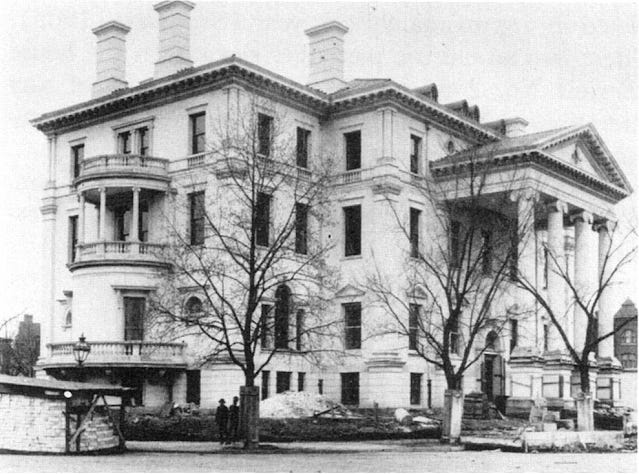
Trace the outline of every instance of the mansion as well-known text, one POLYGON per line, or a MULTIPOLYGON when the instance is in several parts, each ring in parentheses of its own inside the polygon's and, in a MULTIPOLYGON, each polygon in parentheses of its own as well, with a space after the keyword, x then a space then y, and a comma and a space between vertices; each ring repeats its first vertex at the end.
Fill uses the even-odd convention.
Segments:
MULTIPOLYGON (((135 387, 135 403, 154 407, 170 401, 215 407, 219 398, 232 398, 243 384, 243 373, 225 357, 202 359, 202 341, 187 337, 161 338, 147 327, 145 316, 150 296, 159 289, 168 269, 160 251, 171 243, 171 227, 175 222, 189 233, 193 245, 205 239, 200 218, 228 178, 208 145, 221 124, 227 127, 248 97, 260 97, 260 107, 255 111, 258 133, 265 133, 277 117, 287 117, 280 125, 295 143, 298 175, 311 175, 312 161, 330 153, 334 160, 330 189, 333 218, 318 235, 334 243, 326 260, 340 272, 328 312, 344 317, 344 359, 315 366, 295 342, 275 354, 257 379, 262 398, 287 390, 321 393, 334 400, 359 407, 442 407, 446 382, 442 371, 416 354, 408 340, 395 334, 367 338, 374 326, 389 316, 372 303, 364 279, 372 267, 384 268, 398 280, 403 279, 410 242, 398 228, 397 217, 410 221, 411 237, 432 246, 443 236, 431 225, 435 222, 426 194, 430 183, 455 183, 473 155, 487 161, 495 173, 483 193, 506 204, 490 210, 516 222, 533 215, 516 264, 543 291, 558 314, 566 314, 567 336, 578 344, 587 337, 579 308, 573 309, 564 282, 556 272, 547 271, 544 248, 563 258, 575 281, 592 286, 608 245, 617 203, 631 194, 631 186, 592 123, 528 134, 526 120, 517 117, 482 123, 479 108, 464 101, 440 104, 435 83, 411 89, 388 79, 345 79, 344 46, 349 28, 335 20, 306 30, 310 48, 308 84, 301 84, 235 56, 196 66, 190 59, 190 18, 195 4, 179 0, 155 4, 159 19, 159 51, 153 77, 130 87, 126 79, 126 25, 113 20, 92 30, 97 40, 97 75, 90 100, 44 114, 31 122, 48 140, 48 172, 41 209, 44 231, 44 313, 38 375, 70 379, 78 375, 72 347, 82 334, 92 349, 82 369, 89 380, 135 387), (176 202, 185 203, 189 210, 180 216, 176 202), (521 178, 513 183, 507 178, 515 169, 521 178)), ((464 375, 463 392, 483 392, 490 398, 570 400, 580 385, 560 338, 542 308, 513 286, 511 293, 496 304, 494 319, 503 322, 477 336, 479 345, 490 339, 486 352, 464 375), (515 305, 532 308, 526 314, 507 310, 515 305)), ((621 364, 614 356, 613 337, 600 343, 593 377, 597 399, 619 401, 621 364)), ((599 301, 599 334, 612 331, 617 305, 606 290, 599 301)), ((204 300, 196 291, 183 291, 185 306, 200 308, 204 300)))

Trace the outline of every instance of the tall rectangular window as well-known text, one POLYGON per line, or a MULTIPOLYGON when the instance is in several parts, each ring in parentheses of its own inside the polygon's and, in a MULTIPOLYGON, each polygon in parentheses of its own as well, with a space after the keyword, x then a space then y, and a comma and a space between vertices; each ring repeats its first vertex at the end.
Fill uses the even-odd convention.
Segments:
POLYGON ((410 373, 410 405, 421 405, 421 396, 422 374, 420 373, 410 373))
POLYGON ((202 191, 189 194, 190 218, 190 241, 191 245, 201 245, 204 243, 205 235, 205 193, 202 191))
POLYGON ((357 302, 355 303, 346 303, 342 305, 345 319, 345 349, 361 349, 361 303, 357 302))
POLYGON ((323 393, 323 379, 318 379, 318 394, 322 395, 323 393))
POLYGON ((510 245, 509 266, 509 276, 511 280, 516 280, 518 275, 519 263, 519 237, 517 228, 516 224, 511 231, 510 245))
POLYGON ((68 252, 68 259, 69 263, 74 263, 76 256, 76 249, 78 242, 78 215, 69 216, 68 225, 68 243, 69 247, 68 252))
POLYGON ((549 251, 547 247, 544 247, 543 254, 543 289, 547 288, 548 284, 549 262, 550 257, 549 255, 549 251))
POLYGON ((304 391, 305 389, 305 375, 307 375, 303 372, 299 372, 298 375, 298 382, 297 391, 300 392, 304 391))
POLYGON ((482 272, 485 274, 489 274, 492 270, 492 259, 493 255, 492 240, 492 232, 489 230, 482 230, 481 234, 482 236, 482 249, 481 260, 482 272))
POLYGON ((186 370, 186 402, 189 403, 200 404, 201 388, 201 370, 186 370))
POLYGON ((295 344, 297 352, 303 350, 303 342, 305 318, 305 312, 303 309, 299 309, 296 314, 296 335, 295 344))
POLYGON ((352 373, 341 373, 341 403, 345 405, 359 405, 359 373, 354 372, 352 373))
POLYGON ((146 126, 136 129, 138 154, 142 156, 147 156, 149 151, 149 130, 146 126))
POLYGON ((451 323, 449 343, 450 353, 459 354, 459 324, 458 319, 451 323))
POLYGON ((131 131, 125 131, 118 133, 118 152, 121 154, 131 154, 131 131))
POLYGON ((276 374, 276 393, 281 393, 286 391, 290 391, 291 385, 291 372, 281 372, 277 371, 276 374))
POLYGON ((450 254, 451 264, 454 266, 458 266, 461 264, 460 259, 460 238, 461 226, 459 221, 451 221, 450 226, 450 254))
POLYGON ((410 172, 415 174, 419 174, 419 169, 421 146, 421 138, 412 134, 410 137, 411 150, 410 151, 410 172))
POLYGON ((262 371, 261 382, 261 400, 268 399, 269 395, 270 371, 262 371))
POLYGON ((300 127, 297 127, 296 157, 296 166, 303 168, 307 168, 308 164, 309 148, 311 132, 310 131, 300 127))
POLYGON ((72 177, 76 178, 80 175, 81 169, 81 164, 84 158, 84 144, 74 145, 71 149, 72 169, 72 177))
POLYGON ((419 330, 419 321, 421 314, 422 306, 418 304, 409 304, 409 322, 408 326, 409 332, 409 350, 415 350, 417 349, 419 330))
POLYGON ((345 144, 346 166, 346 171, 360 169, 361 167, 361 131, 357 131, 346 133, 344 135, 345 144))
POLYGON ((124 337, 125 341, 143 341, 143 322, 145 310, 145 298, 141 297, 124 297, 125 332, 124 337))
POLYGON ((543 329, 543 343, 544 351, 548 351, 549 345, 549 328, 548 324, 544 324, 543 329))
POLYGON ((270 217, 270 204, 271 196, 264 193, 258 192, 256 197, 255 208, 255 241, 257 245, 264 246, 269 246, 270 217))
POLYGON ((296 203, 295 208, 295 252, 301 254, 307 254, 307 240, 308 212, 309 206, 301 203, 296 203))
POLYGON ((518 320, 514 319, 510 319, 510 350, 511 354, 512 352, 517 345, 518 341, 518 320))
POLYGON ((205 112, 200 112, 189 116, 190 122, 190 153, 193 154, 203 153, 205 150, 206 141, 205 112))
POLYGON ((271 153, 272 142, 273 138, 273 117, 269 116, 265 114, 259 113, 258 116, 258 153, 265 157, 269 157, 271 153))
POLYGON ((261 324, 260 340, 260 344, 262 349, 272 349, 271 321, 271 317, 272 305, 262 304, 261 307, 261 314, 260 318, 261 324))
POLYGON ((361 255, 361 206, 358 205, 354 206, 343 207, 344 221, 345 252, 345 256, 352 256, 361 255))
POLYGON ((409 236, 410 242, 410 256, 413 258, 419 258, 419 228, 421 211, 414 208, 410 208, 409 236))

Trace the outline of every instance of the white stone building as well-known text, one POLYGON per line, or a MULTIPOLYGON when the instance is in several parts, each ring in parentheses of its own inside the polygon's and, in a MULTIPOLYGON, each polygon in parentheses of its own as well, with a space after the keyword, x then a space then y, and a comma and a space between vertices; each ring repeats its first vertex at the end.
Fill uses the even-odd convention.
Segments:
MULTIPOLYGON (((349 29, 336 21, 305 30, 311 46, 309 84, 300 84, 234 56, 195 67, 189 57, 189 22, 194 4, 184 1, 167 1, 154 6, 159 15, 160 45, 153 78, 130 88, 126 80, 125 47, 129 27, 113 21, 93 29, 97 39, 97 75, 91 100, 45 114, 31 122, 48 138, 48 177, 42 205, 46 311, 39 373, 63 378, 73 376, 72 346, 83 333, 93 348, 85 366, 91 379, 138 387, 137 402, 147 405, 191 401, 213 407, 220 396, 231 397, 243 380, 236 367, 222 363, 199 366, 188 343, 151 340, 144 330, 143 316, 148 295, 156 289, 165 267, 153 251, 167 244, 166 214, 171 212, 171 195, 185 199, 215 185, 214 160, 204 149, 214 121, 223 116, 244 93, 266 97, 290 118, 292 136, 302 128, 310 156, 318 156, 321 147, 334 149, 338 159, 334 185, 338 222, 325 233, 338 242, 330 259, 341 271, 341 288, 335 295, 335 311, 356 311, 361 332, 384 314, 367 314, 361 278, 374 262, 401 276, 408 242, 401 238, 386 199, 390 195, 397 209, 424 211, 423 180, 454 178, 464 150, 472 146, 494 159, 495 170, 521 169, 527 178, 514 188, 510 183, 493 184, 490 193, 509 193, 511 207, 500 211, 512 217, 521 216, 536 202, 535 227, 530 236, 533 245, 518 260, 539 285, 546 285, 554 308, 568 305, 566 289, 551 271, 545 283, 542 241, 568 261, 578 280, 592 283, 599 252, 607 242, 606 223, 615 220, 614 206, 633 190, 592 124, 526 134, 527 122, 520 117, 482 124, 478 107, 464 101, 440 105, 435 84, 411 90, 388 79, 344 79, 344 42, 349 29), (356 244, 344 242, 346 224, 358 235, 356 244)), ((317 369, 292 351, 274 360, 261 380, 263 394, 286 389, 317 392, 359 406, 442 406, 445 383, 442 374, 410 351, 407 342, 392 336, 358 343, 342 365, 317 369)), ((563 346, 539 308, 533 318, 511 323, 464 379, 464 392, 484 390, 491 399, 500 395, 531 400, 542 396, 567 400, 571 395, 572 364, 557 353, 563 346)), ((598 385, 612 387, 611 398, 619 398, 614 387, 619 374, 611 337, 599 347, 598 385)), ((600 300, 600 331, 612 330, 615 307, 607 294, 600 300)), ((579 313, 571 316, 570 337, 583 338, 583 325, 573 324, 579 313)), ((429 219, 425 213, 419 221, 419 233, 428 234, 429 219)))

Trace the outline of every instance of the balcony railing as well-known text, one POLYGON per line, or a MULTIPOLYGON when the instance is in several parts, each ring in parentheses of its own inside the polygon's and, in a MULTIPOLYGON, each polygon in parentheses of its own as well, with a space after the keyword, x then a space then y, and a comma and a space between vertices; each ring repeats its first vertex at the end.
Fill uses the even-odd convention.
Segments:
POLYGON ((86 158, 81 162, 79 179, 113 173, 126 173, 147 175, 155 177, 162 177, 164 178, 168 176, 168 160, 164 159, 147 156, 124 154, 115 154, 111 155, 103 155, 86 158))
MULTIPOLYGON (((88 341, 91 349, 85 365, 92 366, 105 364, 126 366, 130 365, 153 366, 182 366, 186 364, 184 354, 186 345, 182 343, 148 342, 139 341, 88 341)), ((46 367, 61 366, 77 366, 73 353, 74 341, 66 343, 53 343, 47 344, 48 356, 41 364, 46 367)))
POLYGON ((112 241, 100 241, 96 242, 78 244, 74 263, 79 263, 95 261, 114 260, 139 260, 157 263, 162 263, 165 244, 142 242, 112 241))

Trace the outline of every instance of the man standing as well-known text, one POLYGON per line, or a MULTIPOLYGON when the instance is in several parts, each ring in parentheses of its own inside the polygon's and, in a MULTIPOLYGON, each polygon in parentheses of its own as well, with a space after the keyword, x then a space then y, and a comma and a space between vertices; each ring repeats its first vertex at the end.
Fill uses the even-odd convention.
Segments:
POLYGON ((229 432, 231 442, 238 441, 238 436, 239 414, 239 408, 238 404, 239 400, 237 396, 233 396, 233 403, 231 407, 229 407, 229 432))
POLYGON ((220 444, 224 444, 228 443, 228 425, 229 411, 225 404, 225 399, 219 399, 219 405, 216 411, 215 420, 217 425, 220 438, 220 444))

